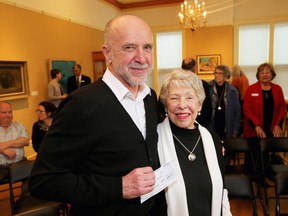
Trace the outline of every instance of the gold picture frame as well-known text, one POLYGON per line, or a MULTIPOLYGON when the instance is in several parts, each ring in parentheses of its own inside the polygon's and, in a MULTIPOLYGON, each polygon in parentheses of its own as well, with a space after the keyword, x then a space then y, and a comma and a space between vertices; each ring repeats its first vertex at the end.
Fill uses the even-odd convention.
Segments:
POLYGON ((197 55, 197 74, 213 74, 216 66, 220 65, 221 63, 221 55, 219 54, 213 54, 211 55, 197 55))
POLYGON ((6 100, 10 100, 22 98, 30 96, 29 95, 29 88, 28 79, 27 62, 25 61, 0 61, 0 99, 1 101, 6 100))

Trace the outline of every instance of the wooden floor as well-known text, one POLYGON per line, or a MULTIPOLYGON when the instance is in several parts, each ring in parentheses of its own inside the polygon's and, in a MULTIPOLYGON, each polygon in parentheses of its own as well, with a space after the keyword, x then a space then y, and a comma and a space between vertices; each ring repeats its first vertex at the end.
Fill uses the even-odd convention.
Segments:
MULTIPOLYGON (((231 211, 233 216, 252 216, 253 210, 252 202, 249 200, 230 200, 231 211)), ((0 216, 9 216, 13 215, 11 213, 9 199, 9 195, 8 191, 4 192, 0 192, 0 216)), ((272 198, 269 202, 270 212, 269 216, 274 216, 275 214, 275 202, 272 198)), ((287 213, 288 213, 288 200, 284 200, 280 202, 282 203, 281 208, 283 207, 283 211, 287 213)), ((259 216, 264 216, 263 210, 260 203, 259 199, 257 199, 257 203, 258 213, 259 216)), ((273 187, 268 190, 268 195, 271 196, 274 194, 274 189, 273 187)), ((6 189, 8 185, 0 185, 0 190, 6 189)), ((20 194, 17 190, 16 193, 20 194)), ((20 189, 15 189, 18 190, 20 189)))

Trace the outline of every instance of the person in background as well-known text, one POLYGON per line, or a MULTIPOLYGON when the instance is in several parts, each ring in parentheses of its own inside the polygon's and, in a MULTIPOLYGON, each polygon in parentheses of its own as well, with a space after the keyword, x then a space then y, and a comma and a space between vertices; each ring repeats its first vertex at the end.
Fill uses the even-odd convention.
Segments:
POLYGON ((121 15, 109 21, 106 25, 104 34, 105 40, 102 50, 106 60, 107 68, 103 77, 92 84, 80 88, 76 94, 72 94, 61 104, 49 130, 42 141, 29 181, 29 187, 32 195, 39 198, 71 203, 70 215, 136 216, 162 215, 153 207, 157 196, 153 196, 141 204, 140 196, 151 192, 155 183, 155 176, 154 171, 159 165, 157 150, 157 143, 158 137, 157 132, 158 114, 156 93, 145 84, 145 80, 152 69, 153 43, 151 30, 145 21, 136 16, 130 15, 121 15))
MULTIPOLYGON (((210 92, 210 88, 208 82, 207 82, 204 80, 202 80, 203 87, 205 92, 205 96, 206 96, 202 106, 201 113, 199 111, 199 114, 196 119, 196 121, 205 127, 211 127, 211 120, 212 108, 210 92)), ((194 74, 195 72, 196 61, 192 58, 188 57, 184 59, 183 59, 181 67, 184 70, 192 71, 194 74)))
POLYGON ((0 182, 5 179, 9 177, 9 164, 15 163, 20 161, 25 158, 24 150, 24 146, 29 146, 29 136, 27 131, 23 124, 18 122, 12 122, 13 118, 13 113, 11 104, 7 102, 2 101, 0 104, 0 138, 1 136, 0 143, 0 182))
POLYGON ((225 65, 219 65, 215 67, 214 75, 214 79, 209 83, 210 87, 210 92, 212 103, 212 128, 221 138, 225 138, 238 137, 240 129, 241 109, 238 92, 236 88, 227 82, 226 79, 229 79, 231 74, 229 67, 225 65))
MULTIPOLYGON (((254 157, 255 161, 260 161, 257 159, 260 151, 259 143, 261 138, 270 137, 282 137, 282 127, 284 119, 286 116, 286 105, 282 88, 278 85, 271 81, 276 77, 276 73, 272 64, 266 63, 260 64, 257 70, 256 77, 258 81, 248 87, 244 98, 243 105, 244 122, 243 135, 246 138, 248 138, 250 145, 254 153, 254 157)), ((260 166, 257 163, 256 166, 260 166)))
POLYGON ((168 211, 168 216, 186 216, 193 215, 210 216, 231 215, 227 192, 223 185, 223 181, 225 172, 225 164, 222 152, 222 144, 221 140, 217 134, 211 130, 207 129, 195 121, 205 99, 205 94, 201 80, 194 74, 190 72, 182 70, 176 70, 169 74, 163 82, 160 93, 160 99, 166 109, 167 115, 166 119, 158 125, 158 132, 159 136, 158 147, 159 157, 161 165, 164 165, 172 160, 175 162, 175 170, 177 177, 177 181, 166 188, 166 196, 168 211))
POLYGON ((62 78, 62 75, 60 70, 58 69, 52 69, 50 72, 51 77, 52 79, 48 84, 48 100, 53 103, 56 107, 58 107, 61 101, 67 97, 67 94, 63 92, 62 88, 59 82, 62 78))
POLYGON ((239 95, 241 106, 243 103, 244 97, 247 89, 249 85, 249 81, 245 74, 239 65, 234 65, 232 68, 232 78, 231 85, 232 85, 237 88, 239 95))
POLYGON ((72 93, 72 91, 76 90, 76 89, 91 83, 91 81, 90 77, 86 76, 81 73, 82 69, 81 65, 79 64, 74 64, 72 70, 73 68, 74 76, 69 77, 67 80, 67 93, 70 94, 72 93))
POLYGON ((38 121, 33 124, 32 133, 32 145, 35 152, 38 152, 40 145, 45 135, 52 123, 52 121, 57 109, 55 105, 52 103, 48 101, 43 101, 39 103, 38 107, 35 111, 37 115, 38 119, 38 121))

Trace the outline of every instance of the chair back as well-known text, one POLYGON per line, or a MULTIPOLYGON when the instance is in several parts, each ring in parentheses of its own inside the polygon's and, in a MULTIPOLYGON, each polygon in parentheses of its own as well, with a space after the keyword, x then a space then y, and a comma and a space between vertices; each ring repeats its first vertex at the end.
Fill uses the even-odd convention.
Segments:
POLYGON ((251 175, 256 173, 256 166, 255 166, 252 152, 248 142, 246 138, 238 137, 234 138, 227 138, 223 140, 223 145, 225 149, 225 154, 226 160, 228 160, 226 164, 226 173, 232 174, 233 173, 243 173, 251 175), (235 157, 238 157, 238 161, 240 156, 241 153, 244 153, 246 158, 249 157, 251 161, 252 165, 251 167, 244 166, 244 162, 241 164, 239 161, 237 166, 236 164, 235 166, 235 157), (231 165, 231 159, 233 159, 234 157, 234 165, 231 165))
POLYGON ((237 138, 226 138, 223 140, 223 144, 225 148, 225 151, 234 152, 250 152, 250 148, 247 139, 239 137, 235 137, 237 138))
POLYGON ((262 152, 275 152, 273 153, 280 152, 288 152, 288 137, 281 137, 277 138, 273 137, 268 137, 270 138, 265 138, 261 139, 260 144, 261 153, 262 152))
MULTIPOLYGON (((280 204, 281 195, 288 195, 288 172, 279 172, 275 177, 275 186, 276 202, 276 206, 275 210, 276 210, 275 214, 276 216, 280 216, 281 211, 280 204)), ((286 197, 287 199, 287 196, 286 197)))
POLYGON ((225 181, 224 179, 225 187, 227 188, 229 196, 231 199, 235 198, 254 199, 253 188, 249 177, 245 175, 231 174, 228 175, 225 175, 225 181))
POLYGON ((253 189, 252 181, 251 183, 249 176, 238 174, 226 174, 224 178, 224 181, 225 187, 228 191, 228 195, 229 199, 248 199, 252 201, 253 205, 253 216, 257 216, 258 214, 257 205, 253 189))
POLYGON ((276 195, 288 195, 288 172, 282 172, 278 173, 275 177, 275 185, 276 195))
POLYGON ((34 164, 34 161, 29 160, 25 160, 14 164, 11 164, 9 168, 10 170, 10 183, 13 183, 25 180, 29 178, 30 176, 31 171, 34 164))
POLYGON ((288 171, 288 167, 284 162, 284 158, 283 158, 278 154, 280 153, 284 153, 288 152, 288 137, 283 137, 277 138, 272 137, 268 138, 265 138, 261 139, 260 143, 261 157, 261 161, 262 171, 263 175, 269 177, 268 175, 273 176, 281 171, 288 171), (277 159, 277 162, 273 162, 272 158, 275 158, 274 161, 277 159), (278 162, 280 161, 281 163, 278 162))
POLYGON ((60 216, 59 209, 59 207, 58 206, 54 206, 50 205, 52 206, 45 206, 34 209, 20 213, 12 215, 14 216, 60 216))

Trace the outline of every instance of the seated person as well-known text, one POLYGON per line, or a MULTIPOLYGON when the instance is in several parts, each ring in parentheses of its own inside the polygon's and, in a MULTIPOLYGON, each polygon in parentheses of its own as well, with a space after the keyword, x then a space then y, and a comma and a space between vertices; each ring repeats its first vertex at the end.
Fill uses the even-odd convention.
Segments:
POLYGON ((8 166, 13 163, 19 162, 25 158, 24 153, 24 146, 29 146, 29 136, 27 131, 23 124, 16 122, 12 122, 13 118, 12 107, 10 103, 1 101, 0 104, 0 135, 1 139, 0 144, 0 182, 5 179, 9 177, 8 166))
POLYGON ((53 117, 55 114, 57 109, 55 105, 52 103, 48 101, 42 101, 44 102, 40 102, 36 111, 37 117, 38 115, 38 121, 34 123, 32 131, 32 142, 33 148, 37 153, 41 143, 44 136, 48 130, 52 123, 53 117))

